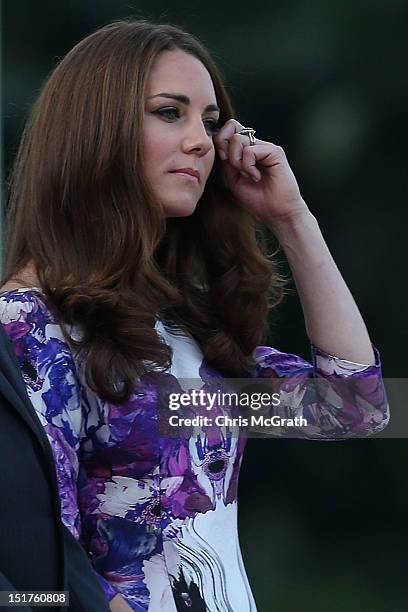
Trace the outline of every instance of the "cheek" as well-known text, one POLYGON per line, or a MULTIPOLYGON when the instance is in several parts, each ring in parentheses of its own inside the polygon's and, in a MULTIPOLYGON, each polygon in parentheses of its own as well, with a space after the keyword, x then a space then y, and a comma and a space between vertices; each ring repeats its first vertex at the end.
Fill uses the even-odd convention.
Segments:
POLYGON ((173 144, 167 130, 161 130, 159 126, 154 126, 148 125, 145 130, 143 136, 143 155, 148 171, 153 172, 158 169, 158 164, 160 164, 168 159, 173 147, 173 144))
POLYGON ((205 161, 206 175, 208 179, 208 177, 214 165, 215 157, 215 152, 214 145, 211 150, 212 151, 209 151, 205 157, 205 161))
POLYGON ((160 146, 160 139, 154 135, 149 137, 145 137, 143 145, 145 163, 147 161, 147 165, 151 167, 158 162, 163 155, 163 147, 160 146))

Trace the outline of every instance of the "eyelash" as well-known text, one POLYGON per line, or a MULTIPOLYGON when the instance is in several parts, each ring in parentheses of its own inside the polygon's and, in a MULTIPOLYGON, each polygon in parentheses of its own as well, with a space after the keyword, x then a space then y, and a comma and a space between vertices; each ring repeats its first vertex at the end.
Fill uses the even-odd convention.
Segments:
MULTIPOLYGON (((209 130, 211 134, 215 134, 219 131, 220 127, 219 122, 217 121, 212 120, 208 120, 203 123, 209 124, 209 130)), ((173 108, 160 109, 156 111, 154 111, 154 114, 157 114, 161 116, 166 116, 166 114, 171 113, 177 113, 179 116, 179 109, 172 107, 173 108)))

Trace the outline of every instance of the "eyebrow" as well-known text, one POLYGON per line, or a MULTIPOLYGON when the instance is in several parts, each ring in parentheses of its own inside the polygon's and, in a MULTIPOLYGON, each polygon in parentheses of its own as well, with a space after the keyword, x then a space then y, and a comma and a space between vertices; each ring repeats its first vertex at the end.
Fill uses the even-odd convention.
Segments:
MULTIPOLYGON (((174 99, 188 106, 191 102, 187 96, 183 94, 172 93, 168 93, 162 92, 163 93, 156 94, 147 98, 149 99, 159 97, 174 99)), ((220 112, 220 108, 215 104, 209 104, 203 109, 207 112, 212 111, 216 111, 220 112)))

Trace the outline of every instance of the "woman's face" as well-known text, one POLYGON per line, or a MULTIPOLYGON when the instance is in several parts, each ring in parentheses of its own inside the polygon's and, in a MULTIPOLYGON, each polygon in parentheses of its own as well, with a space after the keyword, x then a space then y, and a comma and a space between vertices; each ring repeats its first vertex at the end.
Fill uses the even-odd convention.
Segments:
POLYGON ((213 139, 219 115, 213 83, 207 70, 197 58, 181 50, 164 51, 159 55, 154 64, 149 78, 145 108, 143 144, 145 170, 147 178, 156 196, 163 205, 167 217, 187 216, 193 213, 203 191, 214 162, 214 150, 213 139), (180 171, 196 173, 198 178, 180 171))

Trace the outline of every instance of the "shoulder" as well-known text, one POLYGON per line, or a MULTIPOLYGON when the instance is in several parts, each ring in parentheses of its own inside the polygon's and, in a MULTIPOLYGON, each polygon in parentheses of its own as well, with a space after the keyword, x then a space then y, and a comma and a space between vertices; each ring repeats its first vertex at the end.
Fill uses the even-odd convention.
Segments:
POLYGON ((55 370, 55 366, 59 363, 63 363, 75 370, 70 348, 67 343, 62 327, 58 324, 40 289, 30 288, 21 288, 8 291, 0 291, 0 323, 12 343, 15 354, 22 370, 23 376, 28 383, 36 388, 39 383, 39 373, 48 370, 55 370))
POLYGON ((65 337, 62 327, 57 323, 40 289, 23 288, 0 293, 0 322, 12 343, 14 352, 31 401, 40 417, 43 425, 47 425, 47 432, 53 439, 60 436, 59 430, 65 428, 64 435, 76 441, 82 426, 80 404, 81 386, 74 357, 65 337), (63 424, 67 419, 71 422, 69 428, 63 424), (57 427, 55 431, 51 432, 51 427, 57 427))
POLYGON ((0 322, 4 327, 7 333, 11 336, 15 333, 22 333, 35 325, 42 327, 49 323, 55 323, 53 316, 40 289, 34 288, 20 288, 0 291, 0 322))

